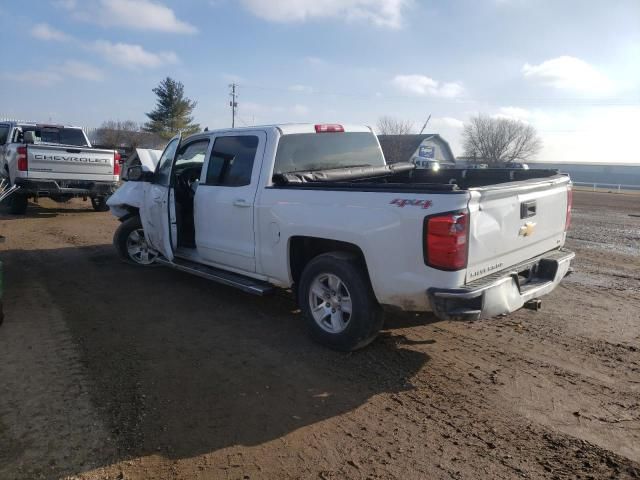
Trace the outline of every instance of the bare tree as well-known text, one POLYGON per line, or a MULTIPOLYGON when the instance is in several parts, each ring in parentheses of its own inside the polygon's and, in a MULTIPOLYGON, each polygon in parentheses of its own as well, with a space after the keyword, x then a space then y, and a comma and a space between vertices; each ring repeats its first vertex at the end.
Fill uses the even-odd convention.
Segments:
POLYGON ((403 148, 404 140, 403 136, 414 133, 413 122, 406 120, 401 120, 388 116, 382 116, 378 121, 376 129, 379 135, 385 136, 380 138, 380 142, 387 162, 393 163, 401 161, 409 161, 409 159, 403 157, 405 148, 403 148))
POLYGON ((542 143, 534 127, 518 120, 499 118, 493 118, 486 116, 480 115, 471 119, 465 125, 462 133, 465 155, 479 159, 483 162, 494 166, 508 164, 519 160, 524 161, 531 159, 542 149, 542 143))
POLYGON ((414 133, 414 123, 407 120, 400 120, 396 118, 388 116, 379 117, 376 130, 379 135, 405 135, 414 133))
POLYGON ((97 135, 98 143, 102 146, 112 148, 119 148, 123 147, 135 149, 144 144, 149 143, 149 134, 143 131, 138 123, 130 120, 122 121, 116 121, 110 120, 104 122, 98 130, 97 135))

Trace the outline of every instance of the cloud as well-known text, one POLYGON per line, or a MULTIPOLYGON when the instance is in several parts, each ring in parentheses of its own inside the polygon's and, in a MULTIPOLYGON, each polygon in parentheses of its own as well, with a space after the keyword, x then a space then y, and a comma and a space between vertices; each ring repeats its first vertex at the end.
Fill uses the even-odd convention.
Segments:
POLYGON ((298 104, 297 104, 293 106, 291 110, 294 115, 300 116, 304 116, 308 114, 310 110, 309 109, 306 105, 298 104))
POLYGON ((73 60, 67 60, 63 64, 55 66, 50 66, 37 71, 31 70, 20 72, 0 74, 0 78, 41 87, 48 87, 60 83, 66 79, 73 78, 92 81, 100 81, 104 79, 103 72, 97 68, 89 64, 73 60))
POLYGON ((392 82, 398 89, 406 93, 414 95, 448 98, 455 98, 459 97, 464 93, 464 89, 461 83, 457 82, 445 83, 437 81, 429 77, 422 75, 396 75, 392 82))
POLYGON ((438 118, 432 118, 430 124, 431 125, 440 128, 445 128, 462 129, 464 125, 464 121, 451 117, 442 117, 438 118))
POLYGON ((174 52, 161 52, 155 53, 147 51, 140 45, 121 43, 113 43, 106 41, 96 41, 91 48, 91 49, 99 53, 109 62, 123 67, 132 69, 143 68, 155 68, 169 64, 174 64, 178 62, 178 58, 174 52))
POLYGON ((60 74, 69 76, 80 79, 92 81, 101 81, 105 78, 103 72, 99 69, 89 64, 83 62, 72 60, 68 60, 61 66, 54 69, 60 74))
POLYGON ((119 27, 137 30, 143 30, 185 34, 194 34, 199 31, 196 27, 179 19, 172 9, 158 2, 150 0, 84 0, 81 4, 74 0, 58 0, 55 4, 60 8, 70 11, 75 19, 101 25, 105 27, 119 27))
POLYGON ((61 31, 57 30, 45 23, 35 25, 30 32, 33 37, 43 40, 48 41, 57 41, 62 42, 70 40, 71 38, 70 36, 61 31))
POLYGON ((402 11, 412 0, 327 0, 323 1, 311 0, 240 0, 244 7, 254 15, 269 21, 281 23, 302 22, 312 19, 333 18, 344 19, 348 21, 365 21, 381 27, 398 28, 402 25, 402 11))
POLYGON ((292 85, 289 87, 289 91, 299 93, 305 93, 309 94, 314 92, 313 88, 309 86, 305 85, 292 85))
POLYGON ((528 123, 533 114, 531 111, 518 107, 507 106, 509 107, 501 107, 497 113, 491 116, 495 118, 503 118, 511 120, 516 120, 528 123))
POLYGON ((26 71, 13 73, 3 73, 1 76, 7 80, 39 86, 50 86, 60 82, 63 80, 63 76, 53 71, 41 70, 36 71, 30 70, 26 71))
POLYGON ((527 62, 522 68, 522 72, 525 78, 529 79, 537 83, 563 90, 570 90, 583 93, 604 94, 610 93, 614 88, 613 82, 608 77, 593 66, 583 60, 569 56, 562 56, 541 62, 539 65, 531 65, 527 62))
POLYGON ((308 56, 304 57, 304 63, 305 63, 309 65, 309 66, 318 68, 321 67, 325 67, 329 65, 327 61, 321 58, 313 56, 308 56))

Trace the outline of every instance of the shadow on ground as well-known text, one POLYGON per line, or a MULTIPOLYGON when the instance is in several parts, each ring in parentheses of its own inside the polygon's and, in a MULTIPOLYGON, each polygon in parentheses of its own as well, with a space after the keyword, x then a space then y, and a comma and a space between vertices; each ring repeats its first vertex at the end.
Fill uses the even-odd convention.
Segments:
MULTIPOLYGON (((259 445, 311 424, 327 420, 358 408, 377 394, 411 389, 411 377, 430 359, 425 353, 411 350, 411 342, 393 333, 393 329, 433 321, 432 317, 410 315, 392 316, 388 329, 372 346, 351 354, 334 353, 310 342, 295 304, 286 293, 262 299, 169 269, 133 267, 120 262, 109 244, 91 247, 30 251, 4 251, 6 297, 27 293, 34 274, 47 288, 81 352, 82 365, 89 379, 92 401, 109 425, 119 447, 119 457, 109 462, 156 454, 172 459, 187 458, 236 445, 259 445), (22 268, 23 261, 35 267, 31 270, 22 268)), ((59 474, 79 473, 77 465, 59 474)), ((19 319, 7 319, 5 328, 19 319)))

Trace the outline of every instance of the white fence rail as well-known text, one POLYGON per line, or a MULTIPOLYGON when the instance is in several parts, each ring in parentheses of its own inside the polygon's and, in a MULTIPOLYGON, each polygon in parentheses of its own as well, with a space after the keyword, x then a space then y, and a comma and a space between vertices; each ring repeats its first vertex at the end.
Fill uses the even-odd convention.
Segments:
POLYGON ((577 186, 582 186, 591 187, 594 192, 598 189, 611 189, 620 192, 623 190, 640 190, 640 185, 618 184, 603 183, 587 182, 575 182, 574 180, 573 184, 577 186))

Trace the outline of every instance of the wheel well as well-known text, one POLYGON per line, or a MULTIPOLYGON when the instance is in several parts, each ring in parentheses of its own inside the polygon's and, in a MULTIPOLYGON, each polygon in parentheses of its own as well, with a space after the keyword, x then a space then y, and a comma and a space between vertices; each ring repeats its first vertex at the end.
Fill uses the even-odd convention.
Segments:
POLYGON ((127 214, 119 218, 119 222, 123 222, 135 216, 139 216, 139 209, 136 207, 130 206, 128 205, 124 207, 128 212, 127 214))
POLYGON ((308 262, 319 255, 330 252, 339 251, 352 253, 356 256, 367 274, 368 272, 365 258, 363 252, 357 245, 345 242, 335 240, 303 236, 297 236, 291 238, 289 247, 290 251, 289 259, 292 278, 294 284, 298 284, 303 271, 308 262))

